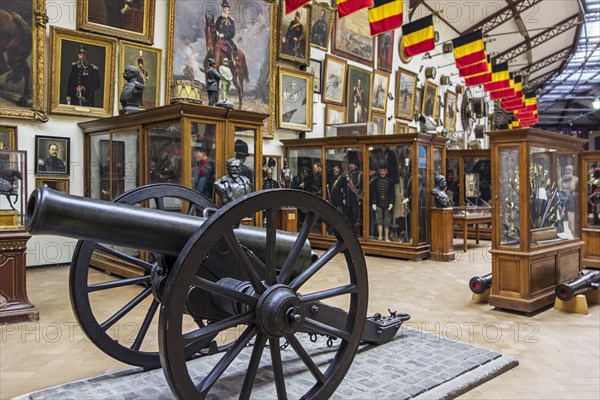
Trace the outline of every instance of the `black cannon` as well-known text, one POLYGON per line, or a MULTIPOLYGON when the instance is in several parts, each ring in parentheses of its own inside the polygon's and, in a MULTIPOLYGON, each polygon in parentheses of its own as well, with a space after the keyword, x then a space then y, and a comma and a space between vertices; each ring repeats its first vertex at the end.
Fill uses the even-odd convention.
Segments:
POLYGON ((591 290, 598 290, 600 283, 600 271, 592 271, 584 274, 582 271, 578 277, 566 283, 557 285, 555 289, 555 293, 558 298, 563 301, 568 301, 579 294, 583 294, 591 290))
POLYGON ((269 347, 278 399, 287 398, 280 348, 290 345, 316 380, 302 398, 328 398, 343 380, 361 343, 381 344, 390 340, 409 316, 392 312, 387 316, 366 317, 368 296, 367 271, 363 253, 352 228, 341 214, 325 201, 306 192, 286 189, 255 192, 217 209, 212 202, 193 190, 177 185, 159 184, 137 188, 109 202, 61 194, 46 187, 38 188, 29 199, 26 220, 31 234, 53 234, 81 239, 75 248, 70 273, 70 294, 75 315, 87 336, 105 353, 121 361, 148 369, 162 366, 171 389, 178 398, 205 398, 224 372, 236 361, 244 347, 252 346, 252 355, 242 368, 247 371, 240 393, 240 399, 249 398, 264 350, 269 347), (317 366, 296 336, 304 333, 310 335, 311 340, 321 337, 339 344, 328 366, 317 366), (110 276, 110 280, 99 282, 99 274, 91 269, 100 259, 139 267, 143 274, 131 277, 110 276), (305 214, 305 220, 298 235, 277 230, 278 209, 295 206, 305 214), (333 245, 318 256, 312 251, 308 237, 316 224, 327 224, 336 240, 333 245), (185 365, 189 359, 223 353, 207 375, 196 383, 185 365), (125 305, 110 312, 100 305, 114 290, 122 290, 120 295, 131 299, 125 305), (114 327, 131 317, 137 329, 128 341, 114 336, 114 327), (159 308, 157 343, 149 332, 159 308), (256 221, 261 228, 243 225, 243 221, 256 221), (335 276, 335 283, 328 283, 329 276, 335 276), (134 314, 134 308, 148 311, 134 314))
POLYGON ((470 279, 469 283, 469 287, 472 292, 476 294, 482 294, 491 287, 492 283, 492 273, 481 276, 475 276, 470 279))

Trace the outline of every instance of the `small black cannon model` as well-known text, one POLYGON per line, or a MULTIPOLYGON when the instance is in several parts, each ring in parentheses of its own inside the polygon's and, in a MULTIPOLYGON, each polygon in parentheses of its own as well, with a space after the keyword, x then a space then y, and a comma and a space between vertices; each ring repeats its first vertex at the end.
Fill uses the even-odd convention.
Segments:
POLYGON ((469 283, 469 287, 472 292, 476 294, 482 294, 491 287, 492 283, 492 273, 481 276, 475 276, 470 279, 469 283))
POLYGON ((592 271, 585 274, 580 272, 580 276, 568 282, 556 286, 555 293, 558 298, 563 301, 569 301, 578 294, 583 294, 591 290, 598 290, 600 283, 600 271, 592 271))
POLYGON ((178 398, 205 398, 217 382, 227 385, 231 382, 222 375, 229 369, 247 371, 238 398, 249 399, 264 350, 269 349, 277 399, 287 399, 286 381, 280 348, 289 345, 315 379, 308 384, 303 399, 329 398, 346 375, 361 342, 381 344, 390 340, 409 316, 393 312, 388 316, 366 317, 368 297, 367 268, 362 250, 352 228, 341 214, 325 201, 307 192, 285 189, 253 192, 217 210, 212 202, 193 190, 177 185, 159 184, 136 188, 109 202, 62 194, 43 186, 33 193, 28 204, 26 222, 29 233, 58 235, 80 239, 74 251, 70 274, 71 302, 78 322, 88 337, 105 353, 121 361, 148 369, 162 367, 171 389, 178 398), (299 334, 308 334, 312 340, 322 335, 330 343, 339 343, 328 365, 317 365, 298 338, 299 334), (294 206, 303 212, 304 222, 298 234, 277 230, 278 209, 294 206), (319 255, 313 252, 308 239, 310 231, 322 224, 328 226, 336 239, 333 245, 319 255), (106 263, 134 266, 144 272, 137 276, 121 277, 100 274, 92 269, 101 261, 106 263), (211 364, 206 375, 198 377, 188 371, 187 362, 204 355, 216 355, 222 352, 223 357, 206 357, 211 364), (113 310, 107 310, 106 300, 115 295, 127 301, 113 310), (248 362, 239 354, 250 345, 252 349, 248 362), (158 322, 158 339, 147 332, 158 322), (264 227, 244 226, 248 220, 264 227), (133 328, 123 337, 122 326, 133 328))

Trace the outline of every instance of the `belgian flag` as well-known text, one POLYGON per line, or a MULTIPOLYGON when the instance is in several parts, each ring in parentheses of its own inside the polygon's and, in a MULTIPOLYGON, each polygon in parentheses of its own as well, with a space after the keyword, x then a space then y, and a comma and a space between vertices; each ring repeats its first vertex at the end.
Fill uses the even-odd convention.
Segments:
POLYGON ((373 0, 373 7, 368 10, 371 35, 373 36, 392 30, 396 29, 402 26, 403 18, 403 0, 373 0))
POLYGON ((502 63, 493 65, 492 68, 492 81, 484 85, 484 91, 489 92, 497 91, 497 90, 510 88, 510 75, 507 61, 502 63))
POLYGON ((485 72, 480 73, 473 75, 465 77, 465 86, 469 87, 470 86, 475 86, 487 83, 487 82, 491 81, 492 77, 492 69, 489 63, 489 60, 486 60, 485 65, 486 63, 487 68, 485 72))
POLYGON ((342 18, 348 15, 367 7, 373 7, 374 0, 336 0, 339 18, 342 18))
POLYGON ((535 94, 535 92, 530 92, 525 94, 525 102, 524 106, 523 111, 537 111, 537 98, 535 94))
POLYGON ((516 120, 514 121, 513 121, 508 124, 508 128, 511 130, 517 129, 520 128, 520 121, 516 120))
MULTIPOLYGON (((459 69, 459 76, 462 77, 466 77, 483 73, 488 72, 489 72, 489 69, 488 60, 475 64, 459 69)), ((492 68, 492 75, 493 73, 493 66, 492 68)), ((493 75, 492 78, 493 80, 493 75)))
POLYGON ((485 61, 487 57, 486 56, 482 30, 478 30, 464 35, 452 40, 454 50, 454 54, 456 66, 460 69, 485 61))
POLYGON ((402 26, 402 38, 405 58, 411 57, 435 49, 435 34, 432 15, 430 15, 402 26))
POLYGON ((294 11, 298 8, 307 3, 311 1, 309 0, 285 0, 285 4, 286 14, 288 14, 294 11))
POLYGON ((523 97, 522 97, 515 100, 507 101, 502 101, 501 103, 501 107, 506 111, 517 111, 523 109, 524 105, 524 101, 523 97))

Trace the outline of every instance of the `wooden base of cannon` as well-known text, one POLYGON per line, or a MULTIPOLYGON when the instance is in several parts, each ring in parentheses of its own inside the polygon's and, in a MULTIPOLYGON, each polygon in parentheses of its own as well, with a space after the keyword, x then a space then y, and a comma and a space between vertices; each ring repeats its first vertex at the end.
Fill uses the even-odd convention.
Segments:
POLYGON ((489 300, 491 289, 487 289, 486 291, 481 294, 472 293, 472 300, 475 301, 479 302, 483 302, 487 303, 489 300))
POLYGON ((572 299, 568 301, 564 301, 556 298, 554 305, 554 309, 567 312, 580 314, 584 315, 588 315, 589 311, 588 304, 600 304, 600 290, 591 290, 584 294, 577 295, 572 299))
POLYGON ((456 256, 453 245, 453 219, 452 208, 434 208, 430 209, 432 225, 437 228, 431 230, 432 233, 431 240, 430 259, 436 261, 443 261, 445 262, 454 261, 456 256))
POLYGON ((14 231, 3 230, 0 236, 0 324, 4 324, 39 320, 39 311, 29 302, 26 291, 26 258, 25 254, 27 241, 29 240, 30 236, 25 230, 12 230, 14 231))

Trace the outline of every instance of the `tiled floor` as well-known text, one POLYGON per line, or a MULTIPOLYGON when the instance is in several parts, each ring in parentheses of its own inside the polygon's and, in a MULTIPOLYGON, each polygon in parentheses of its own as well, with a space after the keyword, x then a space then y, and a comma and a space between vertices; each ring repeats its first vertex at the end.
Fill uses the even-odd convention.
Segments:
MULTIPOLYGON (((385 312, 388 308, 410 313, 412 317, 408 324, 435 333, 515 355, 520 361, 520 366, 462 395, 463 399, 600 399, 600 305, 591 306, 589 316, 570 314, 550 309, 532 317, 492 310, 489 305, 471 302, 467 281, 474 275, 488 273, 491 269, 487 241, 476 247, 471 240, 469 253, 460 252, 462 242, 456 241, 455 246, 459 260, 451 263, 413 262, 371 257, 367 257, 370 293, 369 312, 385 312)), ((68 288, 68 268, 32 269, 28 273, 28 291, 30 299, 40 310, 40 322, 4 326, 0 328, 0 399, 7 399, 22 393, 125 368, 126 365, 113 360, 100 351, 83 336, 70 307, 68 288)))

